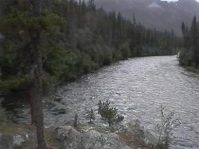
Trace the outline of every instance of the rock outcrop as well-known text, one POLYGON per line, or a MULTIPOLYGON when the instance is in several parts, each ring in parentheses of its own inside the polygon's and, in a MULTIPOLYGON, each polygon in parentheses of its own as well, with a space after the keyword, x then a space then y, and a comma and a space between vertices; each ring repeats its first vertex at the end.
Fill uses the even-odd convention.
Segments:
POLYGON ((29 138, 27 134, 23 134, 22 132, 22 134, 10 135, 7 134, 7 135, 0 133, 0 149, 21 149, 23 145, 23 143, 25 143, 29 138))
POLYGON ((100 133, 94 130, 90 130, 86 132, 80 132, 74 129, 73 127, 69 126, 61 126, 56 129, 56 134, 57 138, 61 141, 63 149, 132 149, 120 141, 118 135, 114 133, 100 133))
POLYGON ((122 131, 127 134, 133 135, 134 136, 145 143, 146 144, 152 144, 150 145, 154 146, 158 143, 158 139, 154 132, 151 130, 147 130, 143 127, 145 126, 142 126, 140 121, 138 120, 134 120, 136 121, 131 121, 129 124, 128 122, 128 126, 124 127, 124 129, 122 131))
MULTIPOLYGON (((92 124, 82 125, 84 124, 78 124, 77 128, 73 127, 69 124, 55 128, 50 128, 46 129, 46 139, 50 147, 54 149, 113 149, 138 149, 136 148, 144 149, 148 149, 152 146, 157 145, 157 137, 151 131, 147 130, 140 124, 139 119, 131 122, 126 125, 120 125, 112 127, 112 128, 104 126, 99 126, 92 124)), ((10 131, 6 131, 0 132, 0 149, 29 149, 36 148, 36 144, 37 146, 35 131, 34 127, 30 127, 26 128, 28 126, 17 125, 13 128, 20 129, 17 131, 13 131, 11 134, 10 131)))

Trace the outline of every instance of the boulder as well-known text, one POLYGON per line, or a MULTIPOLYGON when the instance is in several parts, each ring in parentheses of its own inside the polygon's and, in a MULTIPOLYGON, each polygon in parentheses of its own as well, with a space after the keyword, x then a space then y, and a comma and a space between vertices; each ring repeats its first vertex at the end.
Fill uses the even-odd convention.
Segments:
POLYGON ((0 148, 3 149, 13 149, 12 144, 13 140, 12 136, 8 135, 6 135, 0 134, 0 148))
POLYGON ((134 120, 136 121, 130 121, 132 122, 128 123, 128 125, 125 131, 126 131, 127 134, 131 134, 131 135, 135 136, 140 139, 143 140, 145 139, 145 131, 143 126, 141 126, 141 124, 139 120, 134 120))
POLYGON ((125 129, 123 129, 123 133, 124 132, 131 135, 135 136, 140 140, 146 143, 147 144, 149 144, 153 146, 157 144, 158 140, 158 138, 154 131, 145 129, 144 126, 142 126, 139 120, 134 120, 136 121, 131 121, 125 129))
POLYGON ((23 143, 27 141, 28 140, 28 136, 27 134, 23 134, 9 135, 0 134, 0 149, 21 149, 23 147, 23 143))
POLYGON ((94 130, 90 130, 86 132, 80 132, 70 126, 61 126, 57 128, 56 129, 56 137, 61 141, 62 147, 64 149, 129 149, 131 148, 121 142, 120 141, 118 135, 114 133, 100 133, 94 130))

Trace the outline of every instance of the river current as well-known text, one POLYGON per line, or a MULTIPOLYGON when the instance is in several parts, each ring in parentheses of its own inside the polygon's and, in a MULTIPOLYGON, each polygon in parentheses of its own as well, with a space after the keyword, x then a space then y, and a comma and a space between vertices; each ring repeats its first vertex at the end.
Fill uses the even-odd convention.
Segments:
MULTIPOLYGON (((46 126, 58 125, 67 121, 73 120, 75 112, 77 113, 81 122, 87 122, 86 116, 86 110, 92 108, 97 112, 97 104, 100 100, 104 101, 109 99, 111 106, 118 107, 118 112, 124 116, 125 118, 123 123, 127 123, 138 118, 146 129, 154 129, 155 125, 159 123, 160 119, 160 105, 164 106, 166 112, 170 111, 174 111, 175 113, 174 117, 180 119, 181 124, 178 128, 174 129, 175 140, 172 145, 172 149, 199 149, 199 74, 190 72, 179 66, 176 56, 162 56, 160 57, 151 57, 135 58, 123 61, 121 61, 110 66, 105 67, 94 73, 89 74, 82 77, 76 81, 68 84, 59 88, 57 93, 61 98, 60 102, 45 103, 45 122, 46 126), (62 109, 61 113, 58 109, 62 109)), ((18 113, 16 120, 21 123, 30 123, 30 117, 28 108, 25 105, 22 109, 21 107, 15 109, 15 113, 18 113)), ((98 115, 97 116, 96 123, 102 123, 98 115)))

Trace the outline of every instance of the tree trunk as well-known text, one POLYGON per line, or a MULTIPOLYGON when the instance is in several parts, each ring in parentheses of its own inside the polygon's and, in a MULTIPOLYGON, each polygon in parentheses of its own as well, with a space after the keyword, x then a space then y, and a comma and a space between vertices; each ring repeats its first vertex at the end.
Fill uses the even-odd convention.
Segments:
POLYGON ((47 149, 47 145, 44 138, 44 122, 43 109, 42 92, 42 61, 41 54, 38 48, 35 48, 35 54, 38 56, 34 58, 37 64, 36 69, 35 67, 33 82, 34 82, 33 89, 33 107, 34 117, 37 133, 38 149, 47 149))
POLYGON ((199 56, 198 51, 196 51, 197 55, 196 53, 195 60, 195 68, 198 69, 199 63, 199 56))
MULTIPOLYGON (((42 55, 39 45, 40 47, 41 34, 39 30, 35 30, 32 32, 31 39, 34 55, 33 73, 33 77, 32 96, 32 108, 31 106, 33 113, 33 119, 35 122, 35 123, 37 134, 38 149, 46 149, 48 148, 44 138, 44 121, 43 110, 42 91, 42 55)), ((41 0, 30 0, 31 5, 32 3, 33 13, 33 17, 39 17, 41 14, 41 0)))
POLYGON ((29 95, 30 108, 31 118, 31 123, 32 125, 35 124, 35 120, 34 111, 33 106, 34 108, 33 103, 33 96, 32 95, 33 91, 33 87, 32 85, 28 93, 29 95))
POLYGON ((111 124, 111 120, 108 120, 109 127, 111 127, 112 123, 111 124))

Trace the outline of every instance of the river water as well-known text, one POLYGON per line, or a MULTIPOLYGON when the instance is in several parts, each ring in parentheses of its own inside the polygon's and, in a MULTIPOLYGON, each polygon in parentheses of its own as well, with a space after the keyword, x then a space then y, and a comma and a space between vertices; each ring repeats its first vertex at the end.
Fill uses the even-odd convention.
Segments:
MULTIPOLYGON (((92 108, 96 111, 99 100, 103 101, 107 100, 111 101, 111 105, 118 108, 118 112, 125 117, 124 124, 136 119, 139 119, 146 129, 154 129, 155 125, 159 123, 160 119, 160 105, 164 106, 166 112, 171 111, 175 112, 174 118, 179 118, 181 123, 179 127, 174 130, 175 140, 172 146, 173 149, 199 149, 199 75, 195 73, 189 72, 179 66, 176 56, 164 56, 162 57, 151 57, 135 58, 119 62, 110 66, 105 67, 94 73, 87 75, 72 83, 66 85, 59 88, 57 94, 62 98, 60 102, 46 102, 44 111, 45 113, 45 120, 46 126, 58 125, 65 122, 73 119, 75 113, 78 113, 81 122, 87 122, 86 116, 86 110, 92 108)), ((22 123, 30 123, 28 106, 16 108, 14 114, 19 113, 15 121, 22 123)), ((101 123, 98 114, 96 123, 101 123)))

